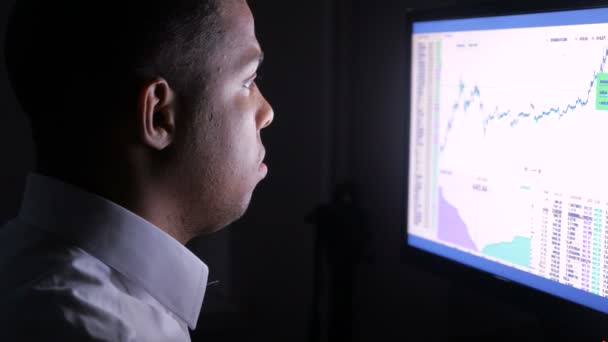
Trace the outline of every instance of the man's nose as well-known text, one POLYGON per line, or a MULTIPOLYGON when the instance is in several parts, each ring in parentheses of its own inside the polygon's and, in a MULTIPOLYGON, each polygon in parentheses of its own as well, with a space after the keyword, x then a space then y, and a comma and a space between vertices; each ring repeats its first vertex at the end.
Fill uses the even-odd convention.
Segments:
POLYGON ((266 99, 262 96, 262 99, 263 103, 258 112, 258 125, 259 129, 263 129, 271 124, 274 118, 274 112, 272 107, 266 99))

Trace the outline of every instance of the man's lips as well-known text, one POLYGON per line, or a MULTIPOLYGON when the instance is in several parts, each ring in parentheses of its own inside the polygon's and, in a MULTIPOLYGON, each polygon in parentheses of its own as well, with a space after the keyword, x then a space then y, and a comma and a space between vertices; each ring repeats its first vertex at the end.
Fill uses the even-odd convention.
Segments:
POLYGON ((259 168, 260 170, 265 169, 267 169, 267 165, 264 163, 265 153, 265 149, 262 148, 260 155, 259 162, 259 168))

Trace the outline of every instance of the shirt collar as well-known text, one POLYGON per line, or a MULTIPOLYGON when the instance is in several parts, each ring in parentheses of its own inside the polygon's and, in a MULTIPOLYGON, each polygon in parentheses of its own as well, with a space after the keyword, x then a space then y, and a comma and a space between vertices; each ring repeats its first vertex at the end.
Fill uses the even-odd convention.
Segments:
POLYGON ((208 275, 208 268, 202 261, 179 242, 154 225, 130 211, 110 201, 66 183, 38 174, 33 173, 28 175, 25 191, 19 218, 41 229, 57 233, 116 270, 145 289, 163 305, 186 322, 191 329, 195 329, 205 292, 208 275))

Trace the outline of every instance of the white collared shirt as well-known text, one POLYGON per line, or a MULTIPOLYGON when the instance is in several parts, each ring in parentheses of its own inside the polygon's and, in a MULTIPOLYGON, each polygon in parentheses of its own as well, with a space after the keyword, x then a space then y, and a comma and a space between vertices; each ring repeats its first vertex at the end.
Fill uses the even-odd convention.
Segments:
POLYGON ((173 342, 190 341, 188 328, 195 329, 203 300, 208 276, 208 267, 184 246, 154 225, 119 205, 70 185, 39 174, 29 174, 20 214, 0 230, 0 341, 169 341, 173 342))

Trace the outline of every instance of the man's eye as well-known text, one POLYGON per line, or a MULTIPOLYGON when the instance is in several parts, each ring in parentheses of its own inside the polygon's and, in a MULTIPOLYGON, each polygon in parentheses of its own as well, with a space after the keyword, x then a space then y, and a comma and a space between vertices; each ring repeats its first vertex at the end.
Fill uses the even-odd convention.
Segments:
POLYGON ((244 87, 249 89, 250 88, 252 87, 255 82, 257 75, 253 75, 252 77, 245 82, 244 87))

